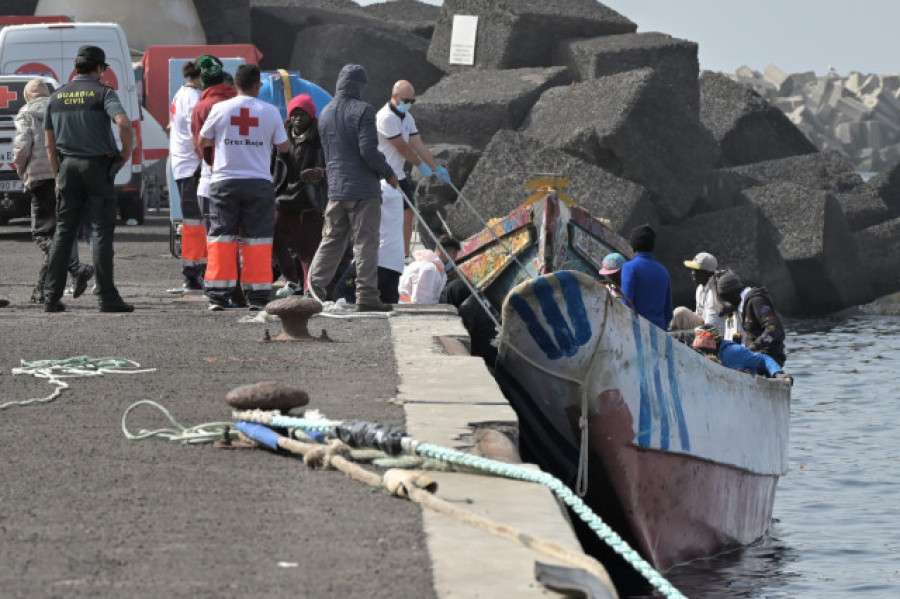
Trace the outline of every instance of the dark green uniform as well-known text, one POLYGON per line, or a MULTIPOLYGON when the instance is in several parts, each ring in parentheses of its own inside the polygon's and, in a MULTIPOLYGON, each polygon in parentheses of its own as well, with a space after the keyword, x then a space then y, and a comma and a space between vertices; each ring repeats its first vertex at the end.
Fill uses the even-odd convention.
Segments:
POLYGON ((60 197, 57 207, 57 225, 50 254, 44 290, 48 302, 57 301, 63 296, 70 253, 85 209, 89 206, 94 237, 93 258, 101 305, 121 301, 113 279, 113 241, 116 218, 116 196, 113 166, 118 159, 119 152, 111 128, 111 119, 125 112, 115 91, 86 75, 79 75, 51 95, 45 119, 45 128, 54 132, 60 163, 57 181, 60 189, 60 197))

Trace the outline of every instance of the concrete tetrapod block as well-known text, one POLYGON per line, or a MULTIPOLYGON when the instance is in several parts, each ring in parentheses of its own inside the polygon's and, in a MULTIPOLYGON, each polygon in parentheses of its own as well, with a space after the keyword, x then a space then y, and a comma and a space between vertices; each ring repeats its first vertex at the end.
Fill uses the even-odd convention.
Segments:
POLYGON ((890 219, 892 215, 886 204, 877 193, 868 190, 864 192, 843 194, 839 193, 834 195, 841 207, 850 230, 854 232, 879 224, 890 219))
POLYGON ((704 213, 727 209, 747 202, 742 194, 745 189, 758 185, 757 181, 748 176, 738 173, 731 169, 719 169, 713 171, 709 174, 689 216, 693 216, 704 213))
POLYGON ((652 192, 660 215, 665 221, 677 221, 689 212, 708 174, 719 158, 718 144, 696 115, 672 100, 665 88, 665 78, 656 70, 644 68, 545 91, 532 109, 522 128, 523 132, 549 146, 575 155, 616 175, 642 185, 652 192))
POLYGON ((568 82, 568 75, 565 67, 551 67, 504 70, 475 70, 449 75, 418 97, 413 112, 419 130, 433 142, 469 145, 478 148, 484 147, 499 129, 517 129, 545 89, 568 82))
MULTIPOLYGON (((626 236, 632 227, 647 222, 657 225, 658 219, 648 192, 641 186, 617 177, 563 152, 542 147, 541 142, 527 136, 509 131, 499 131, 489 145, 462 190, 462 195, 484 219, 505 216, 528 198, 531 193, 523 188, 524 183, 553 174, 569 179, 569 186, 561 190, 597 218, 609 218, 615 231, 626 236)), ((486 227, 464 202, 458 200, 447 208, 446 220, 452 232, 461 238, 470 236, 486 227)))
POLYGON ((865 189, 865 184, 851 162, 837 151, 813 153, 766 161, 727 169, 745 176, 757 185, 786 181, 814 190, 821 190, 839 193, 849 193, 860 192, 865 189))
POLYGON ((314 81, 333 94, 338 74, 346 63, 362 64, 367 70, 368 80, 363 99, 378 108, 390 99, 393 85, 398 79, 408 79, 420 94, 440 80, 442 73, 424 59, 428 43, 420 37, 371 27, 347 24, 326 24, 308 28, 298 35, 288 65, 290 70, 299 70, 304 78, 314 81))
POLYGON ((859 274, 856 246, 839 204, 832 194, 823 191, 813 190, 788 182, 780 182, 749 189, 744 194, 747 199, 762 210, 765 217, 775 229, 777 247, 791 274, 797 294, 797 313, 804 316, 825 314, 872 300, 869 284, 859 274))
POLYGON ((704 71, 699 77, 700 101, 700 121, 711 132, 721 148, 721 157, 717 166, 726 167, 753 163, 816 152, 816 147, 806 137, 785 115, 782 111, 770 105, 755 92, 719 73, 704 71))
POLYGON ((795 290, 789 271, 773 240, 773 230, 757 206, 743 205, 686 219, 678 223, 664 226, 659 229, 655 253, 656 258, 669 270, 675 305, 685 305, 694 309, 696 286, 683 262, 692 259, 698 252, 709 252, 716 257, 719 269, 730 269, 737 273, 746 284, 765 285, 771 293, 779 311, 788 314, 795 310, 795 290))
POLYGON ((854 234, 857 249, 858 261, 857 269, 861 271, 864 278, 870 282, 874 296, 878 297, 900 291, 900 218, 896 218, 865 229, 854 234))
POLYGON ((553 54, 553 63, 568 67, 577 81, 582 81, 646 67, 658 70, 664 85, 677 102, 696 114, 699 109, 699 94, 697 80, 699 74, 698 47, 696 43, 656 32, 647 32, 605 36, 586 39, 565 40, 557 45, 553 54))
POLYGON ((900 216, 900 162, 890 168, 880 173, 871 179, 866 183, 867 187, 871 188, 880 196, 894 216, 900 216))
MULTIPOLYGON (((208 44, 246 43, 250 38, 251 34, 250 19, 250 0, 194 0, 194 5, 203 26, 208 44)), ((12 14, 5 12, 1 14, 12 14)))
MULTIPOLYGON (((367 16, 353 13, 358 6, 336 3, 332 6, 322 6, 319 2, 302 0, 289 6, 255 6, 251 8, 251 40, 263 54, 260 64, 261 68, 270 70, 285 67, 290 61, 297 35, 308 28, 324 24, 342 23, 364 26, 368 24, 374 27, 384 27, 383 23, 367 16)), ((337 75, 337 71, 328 79, 332 89, 337 75)), ((305 73, 301 72, 302 77, 307 78, 305 73)), ((315 81, 324 86, 323 82, 315 81)))
POLYGON ((522 0, 497 2, 493 0, 445 0, 429 47, 428 60, 446 72, 470 70, 473 66, 449 64, 451 39, 454 15, 478 16, 475 51, 475 68, 498 69, 545 66, 550 66, 552 49, 556 41, 567 38, 600 36, 634 32, 638 28, 635 24, 615 11, 593 0, 522 0))
POLYGON ((380 20, 387 21, 401 30, 407 31, 429 40, 433 34, 436 23, 440 15, 440 7, 416 0, 390 0, 383 2, 379 2, 360 7, 361 12, 380 20))

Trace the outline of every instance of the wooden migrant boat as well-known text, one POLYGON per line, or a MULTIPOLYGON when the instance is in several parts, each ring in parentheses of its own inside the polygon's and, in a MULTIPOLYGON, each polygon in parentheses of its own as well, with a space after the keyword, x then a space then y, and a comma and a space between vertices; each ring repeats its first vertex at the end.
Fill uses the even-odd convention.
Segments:
POLYGON ((790 388, 785 381, 753 376, 725 368, 685 346, 614 298, 592 277, 573 271, 557 271, 518 284, 504 300, 495 375, 519 415, 523 453, 582 493, 586 502, 656 568, 664 570, 679 563, 752 542, 765 534, 770 524, 776 483, 787 467, 790 388))
POLYGON ((599 219, 595 218, 585 209, 550 192, 535 200, 524 203, 504 217, 461 243, 461 250, 456 260, 460 272, 482 293, 499 313, 508 292, 516 285, 539 275, 560 270, 573 270, 588 274, 598 279, 603 258, 609 253, 618 252, 629 258, 633 255, 628 242, 613 232, 599 219))

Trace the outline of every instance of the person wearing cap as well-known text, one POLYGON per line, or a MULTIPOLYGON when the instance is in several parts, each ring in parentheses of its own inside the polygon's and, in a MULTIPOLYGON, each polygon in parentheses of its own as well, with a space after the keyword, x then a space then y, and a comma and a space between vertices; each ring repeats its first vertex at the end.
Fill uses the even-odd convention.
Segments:
POLYGON ((274 106, 257 98, 261 83, 259 66, 244 64, 236 69, 235 78, 238 96, 213 105, 199 134, 200 147, 215 147, 215 157, 210 180, 210 209, 208 239, 208 263, 204 286, 205 295, 210 299, 208 310, 219 311, 231 306, 231 296, 238 284, 238 257, 241 265, 240 282, 251 310, 259 311, 268 303, 273 281, 272 258, 275 212, 275 198, 270 169, 272 148, 283 154, 292 149, 280 113, 274 106))
POLYGON ((714 358, 725 367, 758 375, 764 375, 770 378, 780 378, 787 379, 793 385, 793 379, 784 373, 781 366, 767 354, 754 352, 731 340, 723 340, 718 329, 711 325, 705 324, 695 329, 692 347, 706 356, 714 358))
POLYGON ((691 260, 685 260, 684 264, 691 272, 692 279, 697 285, 695 296, 695 306, 694 311, 685 306, 679 306, 674 309, 673 318, 670 329, 674 331, 681 330, 691 330, 705 323, 713 325, 721 331, 724 327, 724 317, 719 315, 722 305, 716 290, 715 272, 718 267, 718 262, 714 256, 706 252, 700 252, 691 260))
POLYGON ((612 296, 623 301, 627 306, 631 303, 624 295, 621 289, 621 270, 627 260, 621 253, 610 253, 604 257, 599 274, 604 277, 604 283, 612 296))
POLYGON ((309 94, 300 94, 292 99, 288 105, 288 116, 284 124, 291 146, 289 151, 276 157, 275 166, 276 215, 273 249, 278 267, 288 283, 276 294, 279 298, 303 293, 310 264, 321 241, 325 207, 327 203, 327 184, 324 153, 318 131, 316 106, 309 94))
MULTIPOLYGON (((206 237, 209 227, 211 167, 214 161, 215 147, 201 147, 199 133, 215 104, 235 97, 237 93, 233 81, 229 82, 229 74, 224 71, 222 62, 218 57, 211 55, 203 55, 197 59, 197 65, 200 71, 200 82, 202 90, 199 100, 191 112, 191 134, 195 153, 200 157, 200 170, 196 193, 204 226, 204 247, 206 247, 206 237)), ((234 293, 227 307, 245 307, 246 305, 240 285, 236 285, 234 293)), ((207 249, 207 268, 208 266, 208 247, 207 249)))
MULTIPOLYGON (((37 282, 31 296, 31 302, 43 304, 45 300, 44 291, 44 281, 49 263, 49 255, 56 226, 56 201, 55 184, 45 145, 44 122, 50 94, 47 84, 39 77, 28 82, 24 88, 25 103, 18 112, 15 121, 16 129, 14 162, 18 175, 31 195, 31 237, 44 255, 37 282)), ((68 271, 73 280, 73 298, 78 298, 84 293, 94 273, 93 267, 80 262, 78 254, 78 243, 76 237, 68 267, 68 271)))
POLYGON ((411 204, 404 201, 403 211, 403 235, 405 256, 410 257, 410 244, 415 217, 412 209, 416 200, 413 185, 405 175, 404 168, 406 160, 416 168, 425 180, 435 174, 443 183, 451 184, 449 174, 445 167, 439 165, 422 140, 413 117, 409 112, 416 100, 414 87, 409 81, 399 80, 394 84, 389 101, 377 112, 376 119, 378 138, 378 150, 382 152, 399 180, 400 188, 411 204))
POLYGON ((211 166, 214 161, 214 147, 201 147, 200 143, 199 134, 213 106, 218 103, 236 96, 237 92, 234 86, 226 82, 226 73, 223 69, 223 64, 219 58, 211 55, 205 55, 198 58, 197 63, 200 73, 200 82, 202 90, 199 100, 191 112, 191 124, 192 140, 195 152, 201 159, 201 169, 197 191, 198 200, 201 206, 202 216, 206 219, 209 213, 209 190, 211 174, 211 166))
POLYGON ((727 271, 718 277, 717 290, 723 304, 722 314, 726 319, 726 338, 732 339, 739 333, 742 344, 750 349, 768 355, 782 367, 787 359, 784 342, 785 334, 782 322, 775 309, 771 296, 765 287, 747 287, 733 271, 727 271))
POLYGON ((380 178, 396 189, 399 185, 397 176, 378 148, 375 108, 362 100, 368 79, 365 67, 355 64, 346 64, 337 79, 335 96, 319 115, 319 129, 326 157, 329 197, 325 215, 326 232, 310 266, 308 294, 321 302, 325 301, 327 288, 336 274, 350 237, 354 237, 353 254, 357 264, 356 311, 391 311, 391 306, 382 302, 378 289, 378 257, 380 240, 381 200, 380 178))
POLYGON ((194 149, 191 128, 192 111, 201 98, 200 68, 194 60, 183 64, 182 73, 187 80, 174 95, 170 110, 169 137, 169 150, 171 169, 178 190, 182 215, 181 248, 183 285, 185 291, 199 292, 202 288, 202 281, 205 271, 207 258, 206 243, 206 228, 197 193, 199 178, 200 158, 194 149))
POLYGON ((656 235, 654 230, 648 223, 634 228, 630 233, 629 242, 635 252, 635 257, 622 266, 622 291, 632 304, 637 313, 662 329, 667 331, 673 315, 673 304, 670 277, 665 267, 655 260, 653 253, 656 235))
POLYGON ((114 90, 99 82, 107 67, 105 52, 99 47, 86 45, 79 48, 75 62, 76 77, 51 95, 44 122, 46 146, 52 172, 56 178, 59 194, 57 206, 57 227, 54 235, 45 282, 45 312, 60 312, 66 309, 60 301, 63 294, 73 245, 85 211, 90 210, 92 228, 94 233, 93 260, 101 312, 131 312, 135 307, 123 301, 114 283, 113 261, 114 251, 113 245, 117 208, 117 198, 114 182, 116 172, 129 160, 133 148, 134 134, 132 125, 114 90), (110 119, 117 125, 122 147, 118 148, 110 126, 110 119))

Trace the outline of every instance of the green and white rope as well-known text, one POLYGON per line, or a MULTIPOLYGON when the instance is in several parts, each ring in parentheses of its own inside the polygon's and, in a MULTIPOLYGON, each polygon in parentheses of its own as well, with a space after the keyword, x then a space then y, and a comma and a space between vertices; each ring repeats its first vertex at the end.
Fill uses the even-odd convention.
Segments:
POLYGON ((23 374, 45 379, 57 388, 47 397, 10 401, 0 405, 0 411, 15 406, 24 406, 32 404, 52 402, 60 396, 63 390, 71 387, 61 379, 72 378, 80 378, 110 374, 135 374, 153 372, 155 368, 143 369, 138 363, 131 360, 112 357, 94 358, 87 356, 78 356, 67 359, 55 360, 20 361, 20 367, 11 369, 12 375, 18 375, 23 374))
POLYGON ((124 434, 129 440, 139 440, 156 437, 187 444, 209 443, 222 439, 226 430, 229 431, 229 439, 237 440, 239 433, 234 428, 234 422, 211 422, 189 427, 183 425, 176 420, 167 409, 157 403, 150 400, 141 400, 128 407, 122 417, 121 427, 124 434), (128 416, 131 412, 141 406, 147 406, 160 410, 174 428, 142 429, 133 434, 128 428, 127 423, 128 416))
MULTIPOLYGON (((663 595, 670 599, 684 599, 684 595, 659 573, 598 516, 588 506, 559 479, 548 473, 498 461, 426 443, 415 444, 416 454, 507 478, 540 484, 547 487, 579 516, 603 542, 609 546, 636 570, 663 595)), ((325 433, 331 432, 341 422, 325 420, 310 420, 257 411, 250 413, 240 413, 242 419, 269 424, 274 427, 302 429, 325 433)))

